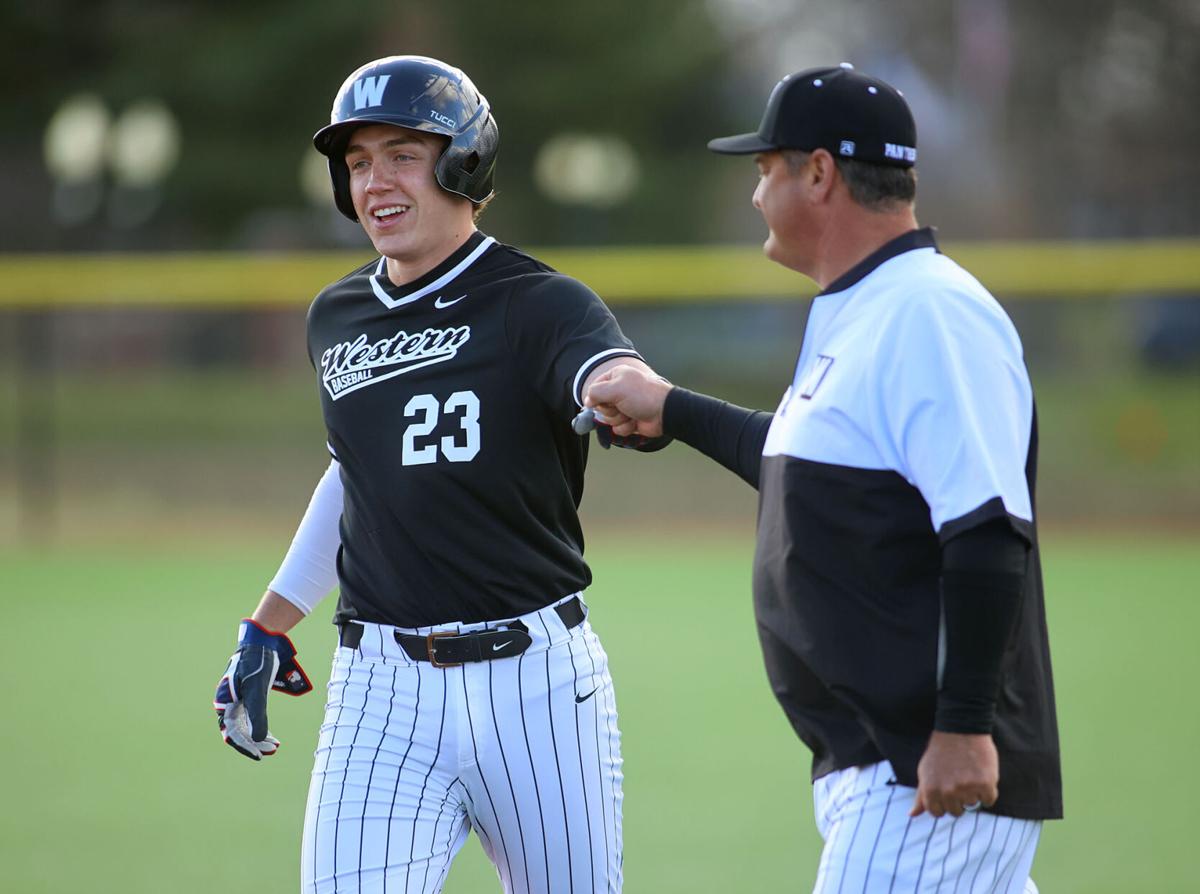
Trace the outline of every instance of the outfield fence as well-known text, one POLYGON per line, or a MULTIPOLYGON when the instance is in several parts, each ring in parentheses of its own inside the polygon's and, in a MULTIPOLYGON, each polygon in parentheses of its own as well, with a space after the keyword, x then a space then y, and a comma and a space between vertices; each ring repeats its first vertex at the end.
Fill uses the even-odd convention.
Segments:
MULTIPOLYGON (((21 310, 147 306, 268 308, 306 305, 318 288, 370 260, 364 252, 293 253, 43 254, 0 255, 0 309, 21 310)), ((944 249, 997 294, 1026 300, 1049 296, 1088 298, 1119 295, 1183 295, 1200 293, 1200 239, 949 243, 944 249)), ((578 277, 613 304, 710 301, 736 299, 789 299, 814 295, 812 282, 765 260, 757 246, 632 247, 536 250, 532 253, 563 272, 578 277)))
MULTIPOLYGON (((325 456, 315 388, 304 348, 304 310, 320 287, 371 259, 367 252, 288 253, 0 255, 0 539, 48 540, 65 530, 161 529, 185 519, 266 517, 287 527, 298 517, 325 456)), ((978 276, 1004 304, 1022 335, 1038 398, 1042 437, 1042 517, 1200 524, 1200 238, 1138 242, 949 243, 944 250, 978 276)), ((751 406, 773 407, 792 370, 813 288, 809 281, 765 260, 757 246, 690 246, 662 248, 544 249, 534 254, 586 282, 613 305, 622 326, 654 366, 675 381, 751 406)), ((629 457, 595 453, 583 510, 595 519, 753 519, 753 495, 731 476, 719 476, 690 451, 672 448, 661 462, 629 462, 629 457)))

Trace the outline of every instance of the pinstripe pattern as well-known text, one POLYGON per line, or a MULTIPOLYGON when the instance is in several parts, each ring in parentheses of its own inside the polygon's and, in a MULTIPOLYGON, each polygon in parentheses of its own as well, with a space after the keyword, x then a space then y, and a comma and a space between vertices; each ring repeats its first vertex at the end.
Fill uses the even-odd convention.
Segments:
MULTIPOLYGON (((575 710, 575 728, 580 784, 583 796, 584 808, 583 815, 586 822, 587 841, 593 842, 593 831, 591 819, 591 809, 588 802, 587 783, 584 768, 583 743, 582 733, 580 727, 580 718, 581 710, 575 710)), ((572 687, 576 693, 580 692, 578 673, 576 666, 572 640, 567 642, 567 648, 572 670, 572 687)), ((589 870, 588 877, 590 886, 595 885, 595 860, 593 849, 589 846, 588 853, 589 870)))
POLYGON ((987 839, 987 844, 983 852, 976 861, 974 865, 974 873, 967 891, 972 891, 976 890, 981 870, 987 861, 987 857, 993 852, 993 847, 995 839, 995 834, 998 827, 1005 818, 999 817, 992 822, 985 824, 990 827, 987 839))
MULTIPOLYGON (((532 780, 542 841, 542 858, 544 862, 546 885, 550 877, 549 858, 549 848, 547 844, 545 822, 541 795, 534 764, 534 753, 531 745, 525 707, 526 700, 522 673, 525 657, 524 653, 518 660, 518 689, 522 732, 529 762, 530 776, 532 780)), ((529 885, 532 889, 532 880, 529 885)))
MULTIPOLYGON (((896 850, 896 859, 892 871, 892 879, 888 889, 888 894, 893 894, 900 867, 901 856, 904 854, 905 844, 912 826, 913 818, 909 817, 906 822, 904 830, 899 845, 896 850)), ((933 827, 931 827, 927 841, 932 839, 933 827)))
POLYGON ((1028 838, 1036 834, 1036 829, 1028 827, 1022 830, 1020 838, 1015 847, 1014 852, 1007 861, 1007 867, 998 880, 997 889, 1003 891, 1014 891, 1018 892, 1023 889, 1023 884, 1019 887, 1013 888, 1014 879, 1018 877, 1018 871, 1020 864, 1019 856, 1025 852, 1028 838))
POLYGON ((453 859, 473 827, 508 892, 525 894, 619 892, 621 888, 621 762, 612 686, 605 653, 586 620, 568 632, 552 608, 522 618, 535 642, 519 657, 444 669, 410 660, 395 642, 390 629, 368 624, 357 649, 337 649, 309 795, 302 860, 302 888, 305 894, 435 894, 441 890, 453 859))
MULTIPOLYGON (((611 873, 612 861, 609 836, 609 815, 616 816, 619 812, 619 802, 614 802, 610 813, 610 801, 604 794, 605 769, 598 745, 596 756, 597 786, 601 815, 601 826, 604 835, 605 851, 604 865, 611 873)), ((600 733, 601 699, 608 696, 593 696, 593 724, 598 742, 600 733)), ((585 651, 589 661, 592 678, 597 680, 597 673, 595 659, 595 650, 600 648, 598 641, 594 648, 589 644, 585 651)), ((615 718, 615 706, 605 711, 606 719, 615 718)), ((609 764, 612 765, 611 739, 611 726, 609 731, 609 764)), ((594 638, 589 629, 584 636, 594 638)), ((616 888, 620 889, 620 880, 618 876, 616 888)), ((619 837, 619 821, 615 821, 618 825, 618 839, 619 837)))
POLYGON ((306 818, 306 831, 302 848, 302 870, 308 870, 310 861, 304 858, 311 854, 311 878, 315 879, 319 875, 317 861, 320 852, 318 848, 317 831, 319 827, 321 806, 324 800, 325 784, 327 780, 330 755, 337 736, 347 687, 349 683, 348 672, 342 674, 340 693, 335 700, 332 693, 338 679, 337 664, 328 685, 329 700, 326 709, 326 722, 322 727, 310 788, 310 795, 306 816, 315 814, 311 835, 311 842, 306 818), (332 722, 328 721, 330 710, 336 708, 336 715, 332 722), (313 796, 314 790, 316 794, 315 802, 313 796))
MULTIPOLYGON (((479 778, 485 796, 495 822, 491 828, 497 832, 505 865, 501 866, 496 859, 498 855, 489 847, 489 854, 504 878, 511 878, 511 863, 504 837, 503 826, 500 822, 493 798, 480 762, 478 742, 475 732, 466 680, 467 674, 458 675, 462 677, 464 706, 465 706, 471 745, 476 765, 480 767, 479 778)), ((484 830, 490 827, 472 811, 470 815, 482 835, 484 830)), ((493 835, 489 832, 487 838, 493 835)))
POLYGON ((825 842, 814 890, 815 894, 859 892, 871 894, 1019 894, 1032 884, 1029 876, 1042 823, 974 811, 961 817, 907 816, 916 790, 886 781, 894 778, 889 763, 840 770, 814 782, 814 806, 817 824, 825 842))
POLYGON ((999 878, 1001 865, 1005 860, 1005 856, 1008 851, 1008 843, 1016 823, 1012 818, 1005 817, 1000 819, 1006 826, 1004 838, 996 854, 996 861, 992 869, 990 886, 993 890, 997 885, 999 878))
MULTIPOLYGON (((546 698, 550 735, 550 739, 553 751, 555 769, 563 811, 562 817, 563 821, 568 882, 571 894, 574 892, 569 813, 566 800, 566 791, 563 781, 561 759, 559 753, 553 713, 554 698, 546 698)), ((546 682, 546 692, 553 692, 550 651, 545 652, 546 682)), ((539 618, 548 640, 552 640, 545 618, 539 618)))
POLYGON ((935 892, 940 892, 942 883, 945 876, 945 871, 949 855, 953 851, 954 837, 956 831, 961 824, 954 822, 952 818, 947 824, 950 831, 946 851, 939 863, 939 870, 938 881, 935 888, 935 892))
MULTIPOLYGON (((362 801, 362 811, 359 817, 359 834, 358 885, 362 887, 362 839, 366 833, 367 823, 367 800, 365 797, 362 801)), ((371 701, 371 685, 374 681, 374 666, 367 666, 367 687, 362 707, 366 708, 366 703, 371 701)), ((371 756, 371 768, 367 770, 367 791, 371 791, 371 781, 374 775, 374 765, 380 752, 376 751, 371 756)), ((392 700, 388 699, 388 715, 383 721, 384 729, 388 728, 388 721, 391 717, 392 700)), ((346 793, 346 781, 342 778, 342 794, 346 793)), ((359 738, 359 730, 355 730, 354 735, 355 740, 359 738)))
MULTIPOLYGON (((966 852, 965 857, 959 869, 953 885, 953 894, 958 894, 963 878, 967 871, 972 865, 972 850, 976 843, 980 816, 977 811, 969 816, 965 815, 959 819, 964 824, 971 823, 971 830, 966 839, 966 852)), ((950 855, 947 855, 947 863, 950 859, 950 855)))
POLYGON ((942 822, 943 818, 935 818, 929 834, 926 838, 925 846, 922 852, 921 863, 913 889, 920 891, 921 887, 921 882, 925 875, 925 871, 928 864, 929 853, 930 847, 937 835, 940 823, 943 827, 949 827, 952 833, 952 820, 944 825, 942 822))
POLYGON ((879 820, 879 824, 876 830, 861 888, 862 894, 867 894, 875 874, 876 864, 875 858, 878 851, 880 842, 884 837, 885 830, 889 831, 887 824, 888 813, 891 809, 896 793, 896 786, 892 786, 889 791, 882 815, 879 820))
MULTIPOLYGON (((468 834, 466 827, 462 823, 448 822, 446 842, 442 850, 443 853, 452 855, 456 853, 468 834), (453 843, 453 837, 456 831, 461 837, 457 845, 453 843)), ((452 859, 446 859, 434 884, 429 890, 435 892, 440 892, 451 867, 452 859)), ((447 802, 455 788, 461 789, 461 781, 456 780, 454 785, 447 789, 447 802)))
MULTIPOLYGON (((400 782, 415 736, 417 718, 420 716, 420 702, 421 676, 418 669, 415 673, 415 696, 414 709, 412 713, 412 725, 409 732, 404 754, 397 770, 395 785, 392 794, 392 806, 389 813, 385 836, 385 865, 391 865, 391 831, 393 827, 394 813, 394 807, 398 798, 400 782)), ((386 894, 387 886, 387 879, 386 874, 383 887, 386 894)))
MULTIPOLYGON (((607 669, 607 657, 594 633, 589 628, 584 632, 590 640, 589 654, 600 655, 603 659, 596 673, 596 678, 601 681, 600 689, 593 699, 604 699, 603 711, 597 704, 597 709, 604 717, 606 728, 607 761, 601 765, 600 774, 602 781, 607 783, 609 788, 608 804, 611 808, 611 823, 605 827, 613 832, 612 855, 607 862, 608 892, 620 891, 623 883, 623 821, 622 816, 623 794, 622 786, 623 778, 615 691, 607 669)), ((598 763, 602 760, 598 749, 597 756, 598 763)))
MULTIPOLYGON (((442 701, 441 718, 439 723, 437 743, 434 752, 434 759, 428 763, 422 782, 420 793, 417 798, 411 826, 411 835, 408 862, 410 866, 415 862, 415 849, 417 833, 420 826, 420 812, 425 800, 426 793, 429 789, 429 782, 439 759, 442 755, 442 744, 445 733, 449 686, 444 676, 441 681, 442 685, 442 701)), ((405 894, 409 892, 410 873, 405 873, 405 894)), ((435 839, 431 833, 431 844, 435 839)))
MULTIPOLYGON (((488 682, 489 702, 491 710, 493 729, 504 772, 508 792, 511 800, 521 851, 523 875, 522 882, 525 888, 529 888, 528 850, 526 845, 521 815, 516 796, 516 788, 509 768, 503 739, 500 735, 496 709, 496 702, 493 675, 493 666, 489 662, 488 669, 488 682)), ((515 882, 510 880, 510 887, 516 888, 515 882)))
MULTIPOLYGON (((434 822, 433 837, 436 848, 437 831, 454 789, 454 784, 447 787, 445 794, 439 807, 437 816, 434 822)), ((427 886, 429 869, 432 861, 426 861, 422 872, 421 891, 429 890, 427 886)), ((449 849, 454 826, 451 822, 448 826, 446 849, 449 849)), ((442 872, 442 876, 449 871, 450 860, 445 860, 442 872)), ((442 882, 438 881, 434 890, 440 889, 442 882)))

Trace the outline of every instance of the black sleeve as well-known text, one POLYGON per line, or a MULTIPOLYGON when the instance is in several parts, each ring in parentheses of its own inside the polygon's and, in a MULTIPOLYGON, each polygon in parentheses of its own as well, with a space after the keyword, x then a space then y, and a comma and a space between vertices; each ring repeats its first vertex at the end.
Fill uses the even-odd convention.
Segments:
POLYGON ((1001 666, 1004 652, 1020 611, 1028 556, 1028 543, 1005 520, 997 519, 972 528, 950 539, 943 547, 941 587, 945 629, 944 663, 934 725, 935 730, 957 733, 991 733, 1001 681, 1001 666))
POLYGON ((609 309, 595 293, 581 282, 558 273, 540 273, 521 278, 511 293, 506 311, 506 333, 515 363, 543 400, 559 415, 566 419, 573 418, 582 404, 580 391, 589 373, 597 366, 610 359, 621 356, 640 357, 623 333, 609 309))
POLYGON ((663 412, 664 433, 692 446, 736 474, 757 490, 763 449, 774 414, 746 409, 709 396, 675 387, 667 394, 663 412))

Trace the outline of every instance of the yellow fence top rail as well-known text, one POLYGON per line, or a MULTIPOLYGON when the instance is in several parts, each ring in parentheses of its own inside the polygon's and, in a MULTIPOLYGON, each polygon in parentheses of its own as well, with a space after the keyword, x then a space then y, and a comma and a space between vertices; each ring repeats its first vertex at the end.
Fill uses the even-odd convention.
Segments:
MULTIPOLYGON (((324 285, 372 259, 369 251, 291 253, 43 254, 0 254, 0 309, 141 307, 216 308, 304 307, 324 285)), ((1001 298, 1093 297, 1200 294, 1200 238, 1161 240, 1067 241, 950 243, 944 249, 1001 298)), ((804 298, 817 291, 811 281, 766 260, 757 246, 720 246, 563 248, 535 250, 534 254, 565 273, 577 277, 613 304, 804 298)))

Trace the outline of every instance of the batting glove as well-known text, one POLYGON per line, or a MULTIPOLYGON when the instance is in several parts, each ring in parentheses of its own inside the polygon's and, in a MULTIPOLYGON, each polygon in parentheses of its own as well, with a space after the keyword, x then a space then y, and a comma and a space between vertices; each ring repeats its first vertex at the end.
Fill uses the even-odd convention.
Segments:
POLYGON ((608 449, 613 446, 645 452, 653 452, 663 449, 672 442, 673 437, 669 436, 650 437, 639 435, 615 435, 611 426, 600 421, 592 407, 585 407, 572 419, 572 427, 576 434, 583 436, 593 430, 602 449, 608 449))
POLYGON ((219 727, 225 742, 242 754, 256 761, 275 752, 281 743, 269 734, 267 716, 267 695, 273 689, 295 696, 303 695, 313 688, 305 672, 295 659, 296 651, 287 635, 268 631, 251 619, 243 619, 239 629, 238 649, 231 658, 225 672, 218 685, 213 704, 217 714, 219 727))
POLYGON ((644 452, 655 452, 664 448, 673 441, 673 437, 669 436, 649 437, 641 435, 616 435, 610 426, 598 422, 595 427, 595 434, 598 442, 602 448, 608 449, 612 446, 644 452))

